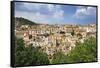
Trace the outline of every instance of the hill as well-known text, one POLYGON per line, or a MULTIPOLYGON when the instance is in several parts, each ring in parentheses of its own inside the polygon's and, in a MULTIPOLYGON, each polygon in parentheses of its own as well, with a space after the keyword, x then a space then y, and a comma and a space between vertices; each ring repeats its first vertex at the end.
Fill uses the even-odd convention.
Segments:
POLYGON ((15 24, 16 26, 27 25, 36 25, 38 24, 34 22, 24 18, 20 17, 15 17, 15 24))

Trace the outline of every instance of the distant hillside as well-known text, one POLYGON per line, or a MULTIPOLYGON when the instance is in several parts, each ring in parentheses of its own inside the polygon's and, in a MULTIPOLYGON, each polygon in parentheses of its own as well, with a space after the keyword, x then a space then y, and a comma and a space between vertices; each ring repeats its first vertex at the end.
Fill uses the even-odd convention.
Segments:
POLYGON ((15 22, 16 26, 27 25, 36 25, 38 24, 34 22, 24 18, 20 17, 15 17, 15 22))

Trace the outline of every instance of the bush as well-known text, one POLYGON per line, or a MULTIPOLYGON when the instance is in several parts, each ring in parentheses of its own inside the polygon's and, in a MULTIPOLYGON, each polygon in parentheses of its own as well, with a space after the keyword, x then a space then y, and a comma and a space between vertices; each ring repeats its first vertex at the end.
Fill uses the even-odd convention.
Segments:
POLYGON ((74 29, 72 33, 71 31, 71 35, 74 36, 75 34, 74 29))
POLYGON ((21 66, 26 65, 34 65, 49 64, 54 64, 69 63, 73 63, 84 62, 88 62, 97 61, 97 51, 96 47, 97 49, 96 42, 96 38, 92 38, 92 37, 84 41, 84 43, 76 43, 76 47, 74 48, 72 48, 74 49, 70 51, 69 54, 65 55, 61 52, 56 52, 53 57, 53 58, 49 63, 49 60, 47 54, 42 52, 42 51, 39 47, 35 48, 30 45, 30 46, 26 48, 25 49, 24 44, 22 39, 16 39, 16 47, 15 58, 16 66, 20 66, 21 64, 21 66))
POLYGON ((63 53, 59 52, 54 55, 52 62, 53 64, 66 63, 72 63, 85 62, 90 62, 97 61, 97 51, 96 47, 97 49, 96 44, 96 39, 91 37, 91 38, 87 40, 86 39, 84 43, 76 43, 76 47, 72 50, 71 51, 68 55, 64 55, 63 53))
POLYGON ((26 48, 25 49, 24 44, 22 39, 16 39, 16 46, 15 59, 16 66, 30 65, 36 65, 45 64, 49 64, 49 61, 46 53, 43 53, 39 48, 35 48, 30 45, 30 46, 26 48))

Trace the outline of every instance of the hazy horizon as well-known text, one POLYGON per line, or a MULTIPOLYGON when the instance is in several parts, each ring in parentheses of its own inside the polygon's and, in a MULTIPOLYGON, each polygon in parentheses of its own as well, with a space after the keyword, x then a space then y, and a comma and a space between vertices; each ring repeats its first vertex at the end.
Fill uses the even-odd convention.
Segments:
MULTIPOLYGON (((71 22, 67 23, 45 23, 37 22, 30 20, 31 21, 38 24, 44 24, 53 25, 57 25, 55 24, 60 25, 84 25, 93 24, 97 24, 95 23, 91 23, 83 24, 79 23, 81 24, 72 23, 74 24, 69 23, 71 22)), ((19 18, 23 18, 29 20, 29 19, 22 17, 16 17, 19 18)))

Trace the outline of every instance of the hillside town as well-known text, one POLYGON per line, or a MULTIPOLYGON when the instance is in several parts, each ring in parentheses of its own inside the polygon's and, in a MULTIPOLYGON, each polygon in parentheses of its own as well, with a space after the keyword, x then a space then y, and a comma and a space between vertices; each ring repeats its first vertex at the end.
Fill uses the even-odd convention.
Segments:
POLYGON ((23 38, 25 46, 26 47, 27 47, 31 44, 33 47, 37 47, 42 48, 40 49, 44 51, 43 52, 47 53, 49 59, 52 59, 52 56, 58 51, 62 51, 62 54, 63 52, 66 56, 76 45, 75 46, 76 42, 79 42, 84 43, 84 40, 88 39, 90 37, 96 37, 96 24, 80 25, 74 25, 66 24, 62 25, 56 24, 52 25, 48 24, 40 24, 38 25, 21 25, 19 28, 15 27, 15 36, 21 38, 23 38))

